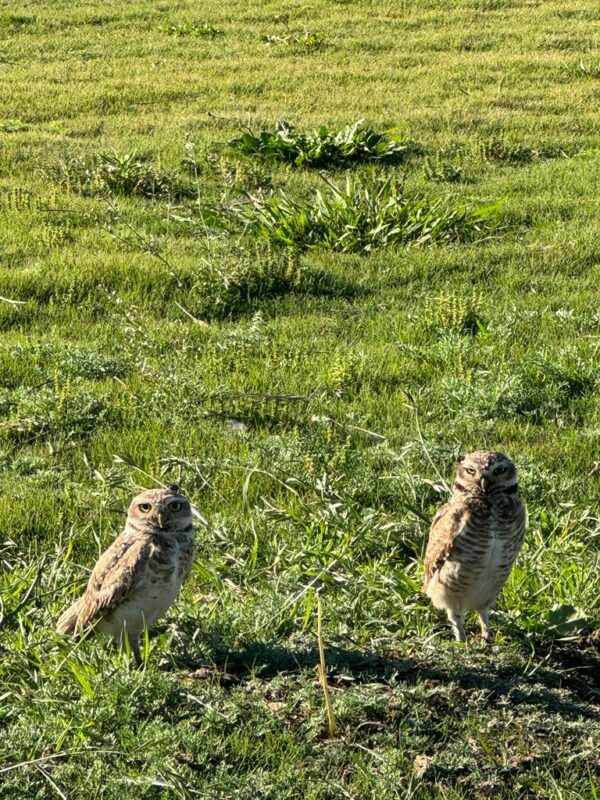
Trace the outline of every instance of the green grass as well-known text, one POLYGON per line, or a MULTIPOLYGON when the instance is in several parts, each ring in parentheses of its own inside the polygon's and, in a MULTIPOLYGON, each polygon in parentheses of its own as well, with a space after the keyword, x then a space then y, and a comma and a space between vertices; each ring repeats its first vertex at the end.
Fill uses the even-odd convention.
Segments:
MULTIPOLYGON (((99 3, 75 6, 58 0, 0 13, 0 730, 0 798, 357 798, 539 798, 561 800, 598 797, 600 573, 599 212, 598 12, 586 0, 488 0, 278 3, 99 3), (420 146, 403 164, 355 164, 347 172, 353 188, 395 185, 403 197, 420 197, 449 209, 494 207, 493 227, 480 238, 453 236, 422 246, 383 236, 368 253, 282 247, 226 224, 220 212, 256 198, 268 205, 287 197, 310 216, 316 191, 329 192, 318 172, 238 152, 227 144, 240 130, 271 131, 285 118, 299 131, 342 131, 356 120, 420 146), (457 453, 486 446, 507 451, 517 463, 531 521, 524 548, 494 615, 495 645, 486 651, 473 639, 468 647, 453 645, 445 622, 420 592, 422 554, 431 517, 445 495, 457 453), (150 633, 145 670, 136 673, 100 638, 73 644, 52 633, 58 615, 83 586, 96 557, 118 533, 133 492, 158 480, 181 483, 209 523, 198 530, 198 559, 179 603, 150 633), (321 590, 327 679, 337 730, 332 738, 318 665, 316 589, 321 590)), ((342 190, 346 176, 333 172, 325 179, 342 190)))

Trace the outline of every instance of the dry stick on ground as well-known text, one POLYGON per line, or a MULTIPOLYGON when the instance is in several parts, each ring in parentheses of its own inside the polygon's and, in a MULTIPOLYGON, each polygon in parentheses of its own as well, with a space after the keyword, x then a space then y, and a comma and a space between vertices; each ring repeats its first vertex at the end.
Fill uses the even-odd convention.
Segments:
POLYGON ((174 301, 175 306, 176 306, 188 317, 195 323, 204 327, 208 327, 209 323, 203 320, 193 316, 185 307, 178 302, 174 301))
POLYGON ((0 766, 0 774, 2 774, 16 769, 25 768, 54 761, 56 759, 64 759, 72 756, 96 754, 111 755, 124 755, 123 751, 89 748, 91 749, 83 749, 63 751, 38 758, 14 763, 2 766, 0 766))
POLYGON ((27 301, 21 301, 8 298, 1 296, 0 297, 0 301, 5 302, 14 306, 17 307, 21 305, 25 305, 27 301))
POLYGON ((50 786, 54 789, 57 795, 63 800, 69 800, 68 796, 67 796, 53 779, 47 770, 39 764, 35 764, 35 768, 39 771, 46 780, 50 786))

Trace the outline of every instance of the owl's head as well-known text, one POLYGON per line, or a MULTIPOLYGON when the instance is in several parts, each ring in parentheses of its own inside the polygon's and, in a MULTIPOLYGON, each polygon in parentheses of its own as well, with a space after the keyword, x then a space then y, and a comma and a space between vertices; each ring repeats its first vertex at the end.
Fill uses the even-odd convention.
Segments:
POLYGON ((157 489, 147 490, 136 496, 130 505, 128 512, 128 521, 137 527, 145 531, 160 530, 165 532, 174 533, 190 529, 192 525, 192 512, 190 502, 179 490, 178 486, 174 485, 167 489, 157 489))
POLYGON ((517 483, 516 468, 513 462, 502 453, 489 451, 476 451, 461 458, 457 465, 456 479, 455 486, 460 490, 472 493, 481 493, 516 492, 518 488, 517 483))

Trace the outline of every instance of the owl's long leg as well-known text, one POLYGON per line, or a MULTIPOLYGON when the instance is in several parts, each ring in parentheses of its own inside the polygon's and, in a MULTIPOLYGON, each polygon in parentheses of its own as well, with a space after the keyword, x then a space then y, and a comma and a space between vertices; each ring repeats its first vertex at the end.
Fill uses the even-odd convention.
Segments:
POLYGON ((492 637, 489 626, 489 608, 478 609, 478 612, 480 623, 482 639, 486 644, 491 644, 492 640, 492 637))
POLYGON ((464 624, 464 614, 458 611, 450 609, 447 609, 447 613, 456 641, 461 642, 466 642, 466 636, 464 624))
POLYGON ((131 648, 136 662, 136 665, 139 669, 143 664, 143 663, 140 651, 139 639, 136 638, 131 644, 131 648))
POLYGON ((127 655, 128 653, 132 653, 136 663, 136 667, 141 667, 143 663, 140 650, 139 637, 130 637, 126 629, 124 627, 123 633, 120 640, 120 644, 123 654, 127 655))

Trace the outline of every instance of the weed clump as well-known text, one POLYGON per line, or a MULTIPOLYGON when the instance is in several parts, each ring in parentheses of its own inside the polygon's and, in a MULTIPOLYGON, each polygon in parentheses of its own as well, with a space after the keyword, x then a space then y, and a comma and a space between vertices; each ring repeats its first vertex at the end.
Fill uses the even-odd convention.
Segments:
POLYGON ((326 168, 340 168, 368 162, 401 163, 414 148, 410 143, 391 138, 385 133, 378 133, 368 126, 362 118, 341 130, 335 131, 323 125, 316 129, 305 133, 299 132, 288 122, 281 121, 276 124, 274 131, 265 130, 255 133, 249 129, 244 131, 238 136, 230 140, 229 145, 246 155, 258 155, 268 160, 285 162, 297 167, 326 168))
POLYGON ((162 31, 174 37, 183 37, 188 36, 202 38, 215 38, 224 34, 222 30, 216 28, 206 23, 195 24, 189 22, 180 24, 168 23, 162 25, 162 31))
POLYGON ((455 331, 474 334, 480 331, 483 327, 481 309, 483 301, 482 292, 473 290, 470 295, 462 296, 451 294, 430 295, 425 300, 424 318, 429 327, 443 331, 455 331))
POLYGON ((51 436, 59 436, 68 440, 83 438, 107 423, 114 424, 119 421, 117 408, 112 408, 103 400, 67 380, 62 384, 55 380, 54 386, 46 386, 34 391, 27 388, 20 388, 13 391, 5 391, 0 397, 0 412, 5 418, 0 424, 0 435, 10 440, 30 441, 51 436))
POLYGON ((173 180, 162 171, 146 163, 145 159, 135 152, 121 156, 116 153, 109 154, 99 153, 90 158, 73 158, 61 165, 59 177, 66 186, 84 195, 109 194, 124 196, 134 196, 152 199, 169 195, 176 191, 173 180))
POLYGON ((574 401, 594 391, 598 384, 600 375, 596 366, 576 361, 557 364, 549 361, 543 354, 527 360, 517 369, 504 367, 482 368, 464 373, 457 379, 453 377, 443 382, 444 394, 449 408, 464 415, 471 415, 474 420, 512 420, 525 417, 535 424, 546 425, 550 419, 562 425, 577 413, 574 401))
POLYGON ((546 144, 536 148, 520 143, 512 143, 503 138, 493 137, 480 144, 480 154, 482 159, 486 161, 518 166, 529 164, 540 159, 567 158, 568 154, 560 145, 546 144))
POLYGON ((342 252, 368 252, 390 245, 412 245, 416 246, 474 240, 491 231, 498 206, 479 207, 457 204, 446 198, 432 200, 421 195, 405 193, 392 177, 372 184, 362 183, 347 178, 343 189, 328 181, 326 191, 316 190, 310 199, 298 199, 282 191, 267 198, 248 196, 247 201, 229 208, 227 212, 234 221, 270 242, 297 249, 321 249, 342 252))
POLYGON ((299 31, 295 31, 288 29, 283 35, 274 35, 264 34, 260 37, 262 42, 268 46, 284 46, 293 48, 300 52, 308 52, 320 50, 325 46, 325 38, 318 32, 314 31, 310 31, 305 28, 299 31))
POLYGON ((443 182, 459 182, 465 180, 465 169, 462 154, 456 150, 443 150, 425 158, 423 168, 423 174, 426 180, 433 180, 443 182))

